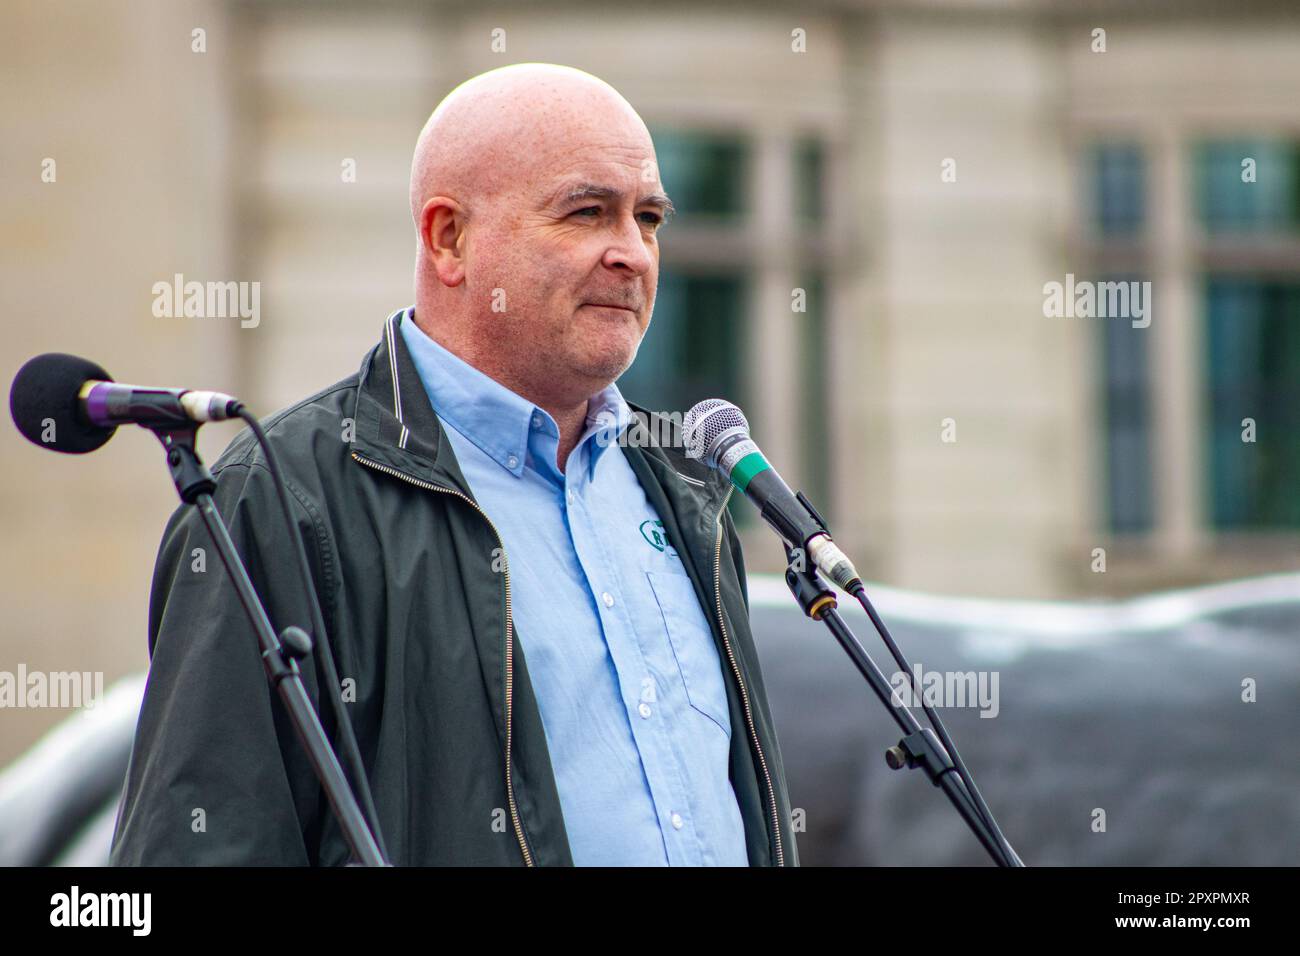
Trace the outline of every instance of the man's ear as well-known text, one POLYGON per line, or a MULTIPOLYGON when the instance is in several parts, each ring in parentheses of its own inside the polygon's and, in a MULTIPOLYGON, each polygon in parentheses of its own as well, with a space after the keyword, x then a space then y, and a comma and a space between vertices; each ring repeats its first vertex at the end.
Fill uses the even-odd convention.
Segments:
POLYGON ((462 206, 453 199, 443 196, 436 196, 429 199, 422 208, 420 219, 420 237, 423 253, 432 265, 440 281, 446 286, 454 287, 462 283, 465 277, 465 231, 467 216, 462 206))

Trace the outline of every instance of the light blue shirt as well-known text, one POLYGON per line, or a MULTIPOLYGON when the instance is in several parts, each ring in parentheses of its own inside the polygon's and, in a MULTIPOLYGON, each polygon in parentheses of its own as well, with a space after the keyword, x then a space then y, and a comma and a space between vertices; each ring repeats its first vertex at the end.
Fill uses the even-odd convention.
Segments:
POLYGON ((742 820, 729 776, 730 726, 722 666, 707 620, 684 567, 616 440, 631 412, 614 384, 589 399, 587 427, 561 474, 556 465, 559 430, 551 415, 446 350, 415 326, 410 309, 401 321, 401 332, 472 493, 501 535, 509 570, 514 621, 543 722, 573 858, 576 865, 748 865, 742 820))

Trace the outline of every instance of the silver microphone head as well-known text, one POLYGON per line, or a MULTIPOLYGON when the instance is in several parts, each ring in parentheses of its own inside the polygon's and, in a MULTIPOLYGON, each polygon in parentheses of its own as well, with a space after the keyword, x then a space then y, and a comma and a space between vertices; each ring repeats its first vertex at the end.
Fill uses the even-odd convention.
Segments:
POLYGON ((687 456, 697 460, 703 460, 711 467, 717 468, 717 457, 720 446, 725 440, 734 436, 749 437, 749 424, 740 409, 726 400, 714 398, 701 401, 688 411, 683 420, 683 436, 687 456))

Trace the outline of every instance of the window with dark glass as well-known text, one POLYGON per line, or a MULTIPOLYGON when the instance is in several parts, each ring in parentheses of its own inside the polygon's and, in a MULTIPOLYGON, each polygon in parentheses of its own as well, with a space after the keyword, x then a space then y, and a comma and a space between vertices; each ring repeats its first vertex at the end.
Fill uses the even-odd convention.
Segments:
MULTIPOLYGON (((1103 425, 1106 436, 1106 490, 1110 530, 1119 533, 1137 533, 1149 531, 1153 523, 1151 439, 1152 431, 1150 381, 1149 328, 1136 328, 1127 320, 1101 319, 1104 378, 1103 425)), ((1102 276, 1099 281, 1142 281, 1140 276, 1102 276)))
POLYGON ((1139 144, 1130 142, 1096 144, 1091 152, 1094 208, 1093 213, 1095 226, 1103 236, 1131 236, 1140 232, 1144 226, 1146 211, 1146 170, 1144 154, 1139 144))
MULTIPOLYGON (((1096 319, 1101 357, 1101 398, 1104 457, 1105 512, 1109 529, 1116 533, 1144 533, 1152 529, 1154 518, 1149 328, 1136 328, 1123 318, 1096 319)), ((1080 276, 1097 282, 1144 280, 1141 241, 1146 225, 1147 175, 1145 155, 1139 143, 1124 141, 1093 144, 1089 153, 1091 216, 1095 234, 1102 240, 1134 240, 1125 256, 1134 272, 1094 268, 1095 275, 1080 276)), ((1113 249, 1098 244, 1093 250, 1095 260, 1115 254, 1113 249)))
POLYGON ((651 130, 658 160, 660 179, 683 220, 713 218, 733 218, 741 216, 747 207, 745 194, 749 152, 746 141, 734 135, 658 128, 651 130))
POLYGON ((1300 144, 1268 139, 1213 140, 1198 144, 1194 152, 1197 214, 1206 232, 1212 234, 1274 233, 1295 232, 1300 228, 1300 144))
POLYGON ((1206 401, 1210 511, 1214 527, 1230 529, 1300 528, 1300 277, 1285 280, 1211 275, 1206 279, 1206 401))
POLYGON ((1206 495, 1209 520, 1215 528, 1240 530, 1300 527, 1300 263, 1284 254, 1300 234, 1300 143, 1283 138, 1243 137, 1199 142, 1194 148, 1195 209, 1205 237, 1204 320, 1204 383, 1206 495))

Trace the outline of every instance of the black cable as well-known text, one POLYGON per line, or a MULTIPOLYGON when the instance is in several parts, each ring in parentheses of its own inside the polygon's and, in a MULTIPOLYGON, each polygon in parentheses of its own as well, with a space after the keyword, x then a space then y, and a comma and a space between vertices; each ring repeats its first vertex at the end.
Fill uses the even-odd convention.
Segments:
POLYGON ((387 863, 388 858, 366 774, 352 726, 341 699, 341 688, 316 591, 312 583, 310 569, 305 549, 295 527, 287 489, 274 451, 256 417, 240 402, 237 415, 248 424, 264 453, 273 479, 286 529, 293 544, 302 585, 307 595, 313 635, 324 652, 316 655, 324 667, 327 686, 321 690, 332 701, 345 758, 350 766, 353 785, 381 854, 387 863))
MULTIPOLYGON (((909 708, 900 701, 897 705, 890 705, 891 715, 907 736, 895 750, 901 750, 907 757, 906 762, 909 767, 922 766, 934 785, 944 791, 979 841, 998 865, 1010 867, 1016 865, 985 818, 981 815, 969 791, 946 751, 939 755, 943 748, 930 729, 919 724, 909 708), (921 741, 914 750, 906 745, 907 741, 920 736, 921 741)), ((821 612, 819 618, 825 624, 862 674, 876 691, 883 704, 890 699, 886 696, 897 692, 890 690, 888 682, 836 609, 832 605, 821 612)), ((891 760, 889 764, 897 770, 901 764, 891 760)))
POLYGON ((917 692, 911 671, 911 667, 867 597, 864 585, 859 581, 856 588, 851 592, 864 609, 898 665, 907 676, 908 683, 953 761, 958 776, 969 792, 978 813, 1012 865, 1017 866, 1025 865, 998 826, 959 753, 949 736, 938 714, 924 699, 924 695, 917 692))

